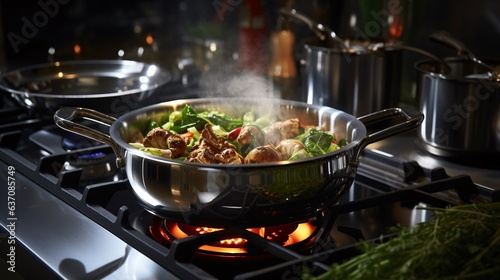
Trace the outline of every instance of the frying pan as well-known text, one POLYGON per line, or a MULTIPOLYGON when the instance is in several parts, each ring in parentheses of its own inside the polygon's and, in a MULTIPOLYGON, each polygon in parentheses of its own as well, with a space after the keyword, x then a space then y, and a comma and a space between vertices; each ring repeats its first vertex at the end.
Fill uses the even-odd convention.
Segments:
POLYGON ((288 100, 244 98, 202 98, 171 101, 148 106, 125 114, 117 119, 97 111, 86 108, 63 107, 54 114, 55 123, 61 128, 107 144, 112 147, 117 157, 117 166, 124 169, 134 193, 146 209, 159 216, 189 224, 222 227, 233 226, 256 227, 294 222, 315 217, 339 201, 350 187, 357 169, 361 152, 368 144, 417 127, 423 120, 422 113, 412 108, 389 108, 357 118, 337 109, 288 100), (146 133, 151 120, 159 121, 167 113, 184 108, 187 103, 197 111, 216 110, 233 115, 252 110, 257 115, 263 112, 274 112, 282 118, 297 117, 304 124, 318 126, 325 130, 334 132, 338 139, 346 139, 348 144, 335 152, 306 159, 270 163, 223 165, 192 163, 158 157, 137 150, 128 144, 131 138, 139 132, 146 133), (80 121, 84 119, 109 125, 109 134, 99 131, 80 121), (383 127, 367 135, 367 125, 383 127))
POLYGON ((0 76, 0 92, 9 96, 19 105, 31 111, 53 115, 57 109, 70 106, 82 106, 109 113, 118 113, 128 111, 151 95, 156 89, 170 80, 170 74, 155 65, 135 61, 123 60, 80 60, 76 61, 66 61, 32 65, 9 71, 0 76), (128 106, 127 111, 122 108, 128 106))

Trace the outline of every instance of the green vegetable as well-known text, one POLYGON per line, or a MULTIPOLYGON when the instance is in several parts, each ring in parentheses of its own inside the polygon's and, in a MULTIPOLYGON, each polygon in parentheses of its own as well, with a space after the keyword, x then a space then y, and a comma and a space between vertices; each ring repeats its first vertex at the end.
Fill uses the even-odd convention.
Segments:
POLYGON ((300 150, 291 156, 288 160, 295 160, 300 159, 309 158, 312 156, 304 149, 302 149, 300 150))
POLYGON ((161 126, 163 129, 167 130, 171 130, 171 129, 173 125, 174 124, 170 122, 166 122, 165 124, 161 126))
POLYGON ((234 129, 235 128, 240 127, 243 125, 243 121, 241 117, 232 117, 220 112, 216 111, 211 111, 209 112, 202 112, 198 114, 199 117, 205 119, 214 125, 218 125, 223 129, 226 131, 230 131, 234 129))
POLYGON ((197 139, 196 141, 194 137, 189 140, 189 143, 187 143, 185 154, 186 156, 189 155, 189 151, 197 144, 197 139))
POLYGON ((132 142, 128 144, 137 149, 141 149, 145 147, 144 146, 142 143, 138 143, 132 142))
POLYGON ((187 131, 193 133, 193 138, 196 142, 201 136, 201 135, 198 130, 197 131, 195 127, 191 127, 187 129, 187 131))
POLYGON ((384 243, 378 245, 365 241, 358 244, 363 253, 341 264, 333 264, 329 271, 319 276, 314 277, 306 271, 303 279, 439 279, 497 279, 500 274, 500 202, 489 203, 469 204, 445 208, 425 208, 423 209, 434 211, 435 215, 431 221, 419 224, 410 229, 395 228, 396 236, 384 243))
POLYGON ((185 133, 188 129, 193 127, 197 130, 202 130, 206 123, 210 123, 210 120, 207 119, 198 114, 193 108, 186 104, 182 110, 183 111, 175 111, 169 114, 169 121, 162 126, 164 129, 173 131, 177 133, 185 133))
POLYGON ((168 121, 165 122, 161 127, 166 130, 171 130, 175 132, 179 132, 175 130, 173 130, 174 124, 175 126, 177 122, 177 126, 178 128, 182 119, 182 113, 179 111, 174 111, 167 116, 168 121))
MULTIPOLYGON (((243 119, 240 117, 231 117, 223 113, 216 111, 206 111, 198 113, 193 108, 188 105, 185 105, 181 112, 175 111, 170 113, 168 122, 162 125, 163 128, 178 133, 183 133, 194 127, 198 132, 204 128, 205 124, 209 123, 215 126, 220 126, 221 133, 217 135, 223 135, 227 132, 237 127, 241 127, 243 123, 243 119)), ((246 116, 247 118, 251 118, 251 116, 246 116)))
POLYGON ((172 153, 167 149, 163 149, 151 147, 144 147, 139 149, 142 151, 153 155, 160 156, 170 157, 170 153, 172 153))
POLYGON ((229 133, 223 129, 220 125, 213 125, 212 127, 212 131, 213 131, 215 135, 223 137, 227 137, 227 136, 229 133))
POLYGON ((340 147, 343 147, 347 145, 348 144, 346 139, 340 139, 338 143, 339 148, 340 147))
POLYGON ((325 154, 329 152, 331 147, 332 142, 334 139, 333 135, 326 132, 320 131, 316 129, 309 129, 309 135, 304 139, 304 144, 308 152, 313 156, 325 154))
POLYGON ((150 121, 149 125, 148 130, 149 131, 155 128, 161 126, 155 121, 150 121))
POLYGON ((182 133, 186 131, 190 127, 194 127, 198 130, 202 130, 204 128, 205 124, 209 122, 208 120, 198 115, 198 113, 192 108, 188 105, 187 105, 183 108, 182 112, 181 125, 180 125, 178 133, 182 133))
POLYGON ((271 124, 271 119, 267 116, 263 116, 261 117, 260 117, 253 122, 253 125, 257 126, 261 128, 263 128, 271 124))
POLYGON ((339 145, 335 144, 336 143, 331 143, 329 148, 328 149, 326 153, 329 153, 337 150, 340 149, 339 145))
POLYGON ((250 124, 254 122, 255 120, 255 116, 253 112, 246 112, 243 116, 243 124, 250 124))
POLYGON ((178 111, 176 111, 172 112, 169 116, 169 122, 174 123, 178 121, 181 121, 182 117, 182 113, 178 111))

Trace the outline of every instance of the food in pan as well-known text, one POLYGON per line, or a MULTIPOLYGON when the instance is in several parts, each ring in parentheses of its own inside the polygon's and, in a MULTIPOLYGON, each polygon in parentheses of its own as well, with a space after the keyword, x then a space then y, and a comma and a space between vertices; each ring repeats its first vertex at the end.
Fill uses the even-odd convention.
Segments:
POLYGON ((346 139, 337 139, 331 131, 326 131, 314 126, 306 126, 297 118, 279 119, 272 115, 257 116, 252 112, 245 112, 240 116, 231 116, 223 112, 210 110, 198 112, 189 105, 185 105, 181 111, 175 111, 165 114, 162 122, 150 121, 148 130, 142 133, 137 134, 129 144, 142 151, 158 156, 188 162, 193 162, 211 164, 242 164, 265 163, 306 158, 329 153, 339 149, 347 144, 346 139))

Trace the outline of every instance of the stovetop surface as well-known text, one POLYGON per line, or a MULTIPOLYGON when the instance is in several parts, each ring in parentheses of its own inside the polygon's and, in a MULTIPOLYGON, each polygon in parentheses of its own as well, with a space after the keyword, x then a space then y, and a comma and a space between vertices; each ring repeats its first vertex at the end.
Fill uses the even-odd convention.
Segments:
MULTIPOLYGON (((17 256, 21 256, 23 250, 35 255, 47 268, 43 273, 50 273, 45 280, 54 277, 64 279, 128 279, 132 276, 139 276, 143 279, 175 279, 174 275, 170 273, 104 228, 44 189, 38 186, 21 174, 15 174, 17 185, 15 198, 18 206, 15 211, 16 225, 15 231, 17 256)), ((16 269, 27 279, 35 279, 40 276, 39 271, 30 271, 33 267, 32 260, 18 259, 16 263, 16 269)), ((1 170, 7 170, 7 165, 0 161, 1 170)), ((7 201, 6 193, 2 192, 0 196, 2 200, 7 201)), ((3 230, 6 230, 4 222, 2 222, 3 230)))
MULTIPOLYGON (((48 272, 59 278, 145 279, 212 278, 261 279, 274 274, 293 276, 299 276, 298 266, 318 260, 325 266, 356 253, 352 246, 360 239, 374 239, 386 233, 389 226, 400 225, 411 227, 418 223, 428 221, 433 213, 414 207, 429 205, 443 207, 469 201, 499 201, 500 175, 498 166, 486 166, 482 163, 463 163, 430 155, 420 147, 413 131, 369 145, 362 154, 356 179, 345 197, 325 215, 327 221, 326 232, 321 234, 323 240, 330 240, 303 255, 292 252, 285 248, 282 259, 281 247, 277 249, 278 264, 259 266, 255 269, 238 271, 231 274, 218 274, 219 267, 206 267, 205 263, 185 261, 188 250, 192 245, 187 241, 179 242, 178 248, 168 248, 158 243, 145 233, 143 227, 136 224, 148 224, 148 217, 132 195, 125 176, 118 171, 103 181, 89 183, 80 181, 82 171, 77 168, 61 171, 72 154, 61 147, 65 134, 54 125, 51 118, 32 118, 19 109, 3 108, 0 113, 7 122, 0 124, 0 170, 0 180, 7 182, 7 166, 14 166, 16 170, 16 226, 15 235, 19 258, 17 266, 20 271, 30 272, 31 263, 20 256, 27 255, 35 262, 42 263, 48 272), (176 260, 175 255, 181 256, 182 261, 176 260)), ((85 147, 80 147, 75 153, 85 152, 112 154, 112 149, 102 144, 90 143, 85 147)), ((8 221, 6 217, 0 221, 3 230, 0 244, 6 245, 10 233, 7 227, 8 221)), ((1 192, 0 199, 7 202, 7 192, 1 192)), ((271 246, 264 242, 264 248, 270 251, 271 246)), ((242 266, 233 262, 232 267, 242 266)))
POLYGON ((369 149, 383 152, 390 156, 399 158, 401 160, 415 161, 420 165, 430 169, 439 168, 445 169, 446 173, 451 176, 463 175, 467 175, 471 177, 475 183, 491 191, 496 191, 500 190, 500 161, 494 161, 486 159, 476 159, 472 160, 466 157, 460 158, 452 158, 434 155, 428 152, 417 136, 416 130, 406 133, 394 136, 372 144, 367 147, 369 149))

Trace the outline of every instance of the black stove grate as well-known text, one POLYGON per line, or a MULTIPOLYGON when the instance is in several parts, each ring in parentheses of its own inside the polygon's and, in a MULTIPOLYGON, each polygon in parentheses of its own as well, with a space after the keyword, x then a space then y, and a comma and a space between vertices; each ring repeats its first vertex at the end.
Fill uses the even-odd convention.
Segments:
MULTIPOLYGON (((363 153, 360 166, 352 189, 359 191, 369 190, 375 194, 367 198, 350 200, 349 196, 318 218, 322 229, 313 248, 307 252, 297 252, 239 228, 231 228, 199 236, 177 240, 168 248, 157 242, 147 234, 146 230, 149 220, 156 218, 144 210, 134 197, 129 187, 126 177, 118 170, 112 178, 87 184, 83 186, 79 183, 84 172, 83 168, 62 169, 68 161, 83 155, 98 153, 107 155, 114 164, 113 151, 105 145, 97 145, 69 151, 59 147, 64 137, 64 132, 56 128, 49 120, 34 118, 27 114, 20 120, 0 125, 0 158, 37 184, 82 213, 169 271, 182 278, 191 279, 231 278, 240 279, 257 279, 276 277, 300 277, 303 266, 319 273, 333 263, 349 257, 357 253, 354 246, 346 246, 338 247, 331 235, 331 230, 350 235, 355 240, 372 238, 364 235, 356 226, 339 224, 337 217, 387 204, 398 203, 402 207, 411 209, 420 204, 443 207, 482 200, 498 201, 498 192, 481 192, 468 175, 448 177, 443 169, 428 170, 412 161, 401 161, 369 151, 363 153), (197 262, 196 251, 200 246, 237 236, 246 238, 252 246, 268 253, 274 261, 246 266, 246 269, 233 271, 224 270, 224 275, 217 275, 218 268, 210 270, 210 262, 197 262)), ((228 258, 233 267, 240 267, 241 260, 228 258)), ((14 109, 4 109, 0 115, 12 115, 14 109)))

